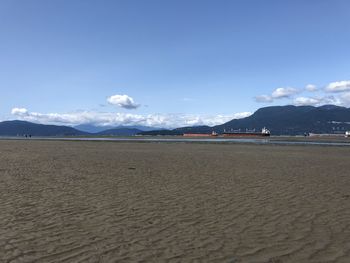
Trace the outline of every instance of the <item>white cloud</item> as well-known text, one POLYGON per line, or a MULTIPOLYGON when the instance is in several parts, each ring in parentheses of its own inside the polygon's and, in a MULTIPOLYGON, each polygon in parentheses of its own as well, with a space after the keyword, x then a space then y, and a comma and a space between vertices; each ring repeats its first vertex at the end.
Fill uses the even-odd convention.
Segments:
POLYGON ((28 114, 28 110, 24 108, 14 108, 11 110, 11 114, 21 116, 23 116, 28 114))
POLYGON ((272 98, 276 99, 287 98, 288 98, 298 93, 299 91, 297 89, 289 87, 284 87, 286 88, 278 88, 272 92, 272 98))
POLYGON ((339 106, 350 107, 350 80, 346 81, 338 81, 330 83, 324 88, 318 88, 315 84, 310 84, 306 85, 304 89, 297 89, 288 87, 284 88, 278 88, 271 93, 271 95, 264 95, 256 96, 255 99, 256 102, 270 103, 278 99, 289 99, 291 103, 298 106, 305 105, 319 106, 327 104, 331 104, 339 106), (295 97, 294 95, 305 92, 307 91, 310 92, 317 92, 315 96, 310 97, 306 96, 295 97), (335 93, 334 95, 330 95, 329 93, 335 93))
POLYGON ((19 119, 33 122, 46 124, 69 125, 73 126, 80 124, 93 124, 98 126, 139 125, 158 127, 171 128, 196 125, 207 125, 212 126, 224 123, 233 119, 242 118, 252 114, 249 112, 245 112, 228 115, 204 115, 182 114, 150 114, 146 115, 123 113, 102 112, 88 111, 82 111, 62 114, 56 113, 39 113, 26 111, 26 114, 23 114, 24 111, 19 111, 14 108, 11 113, 19 119))
POLYGON ((313 106, 318 106, 330 104, 333 105, 348 107, 350 106, 350 92, 342 94, 339 96, 329 96, 309 97, 299 97, 293 100, 293 104, 297 106, 304 106, 308 105, 313 106))
POLYGON ((345 106, 350 106, 350 92, 346 92, 346 93, 341 94, 340 99, 342 101, 342 105, 345 106))
POLYGON ((260 95, 255 97, 255 101, 258 102, 266 103, 273 102, 273 98, 271 96, 265 95, 260 95))
POLYGON ((253 114, 250 112, 242 112, 240 113, 236 113, 232 115, 232 119, 239 119, 248 117, 253 114))
POLYGON ((133 98, 132 98, 127 95, 114 95, 107 98, 108 103, 117 106, 127 109, 135 109, 139 107, 141 105, 134 102, 133 98))
POLYGON ((317 86, 312 84, 307 84, 309 85, 306 85, 305 89, 310 92, 313 92, 318 90, 317 86))
POLYGON ((320 104, 321 100, 317 98, 303 97, 299 97, 295 99, 294 98, 293 104, 297 106, 315 106, 320 104))
POLYGON ((294 95, 300 92, 299 91, 299 90, 294 88, 288 87, 281 87, 283 88, 278 88, 273 91, 271 95, 260 95, 255 97, 255 101, 257 102, 266 103, 270 103, 274 101, 276 99, 290 98, 294 95))
POLYGON ((350 80, 346 80, 348 81, 339 81, 330 83, 325 87, 325 91, 330 92, 339 92, 350 91, 350 80))
POLYGON ((332 96, 323 96, 320 105, 323 104, 323 105, 330 104, 340 106, 347 106, 344 103, 344 101, 338 97, 332 96))

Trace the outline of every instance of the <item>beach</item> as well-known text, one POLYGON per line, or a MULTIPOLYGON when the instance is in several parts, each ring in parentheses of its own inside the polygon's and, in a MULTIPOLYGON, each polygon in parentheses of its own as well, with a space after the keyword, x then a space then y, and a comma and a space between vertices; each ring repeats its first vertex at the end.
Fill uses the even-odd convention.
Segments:
POLYGON ((137 142, 0 140, 0 262, 236 262, 270 262, 350 262, 350 147, 291 145, 220 144, 175 142, 137 142))

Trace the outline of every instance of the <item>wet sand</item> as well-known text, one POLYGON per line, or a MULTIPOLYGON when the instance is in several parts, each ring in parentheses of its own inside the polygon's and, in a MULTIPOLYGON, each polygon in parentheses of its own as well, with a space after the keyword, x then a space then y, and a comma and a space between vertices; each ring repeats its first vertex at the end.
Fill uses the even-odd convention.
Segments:
POLYGON ((0 262, 271 262, 350 262, 350 147, 253 145, 235 144, 90 142, 62 141, 11 141, 1 140, 0 148, 0 262))

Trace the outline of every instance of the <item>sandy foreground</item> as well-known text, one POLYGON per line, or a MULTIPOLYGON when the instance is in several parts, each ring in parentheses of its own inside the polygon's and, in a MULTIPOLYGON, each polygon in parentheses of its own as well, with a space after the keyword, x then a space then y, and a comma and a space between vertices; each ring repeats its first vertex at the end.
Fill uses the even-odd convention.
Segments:
POLYGON ((271 262, 350 262, 350 147, 292 146, 229 144, 173 143, 74 142, 54 141, 0 141, 0 262, 271 262))

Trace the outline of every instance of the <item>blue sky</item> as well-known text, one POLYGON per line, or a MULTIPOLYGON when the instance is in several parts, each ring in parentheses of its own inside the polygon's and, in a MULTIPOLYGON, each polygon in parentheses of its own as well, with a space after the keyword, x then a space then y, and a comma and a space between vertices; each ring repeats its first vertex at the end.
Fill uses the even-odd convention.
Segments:
POLYGON ((23 119, 36 122, 74 125, 84 123, 94 123, 100 125, 138 124, 168 127, 205 124, 213 125, 233 118, 245 116, 261 107, 272 105, 321 105, 330 103, 350 107, 350 22, 348 16, 350 9, 350 0, 317 0, 263 1, 257 0, 227 1, 179 0, 175 1, 133 0, 98 1, 58 0, 49 1, 29 0, 0 0, 0 120, 13 119, 23 119))

